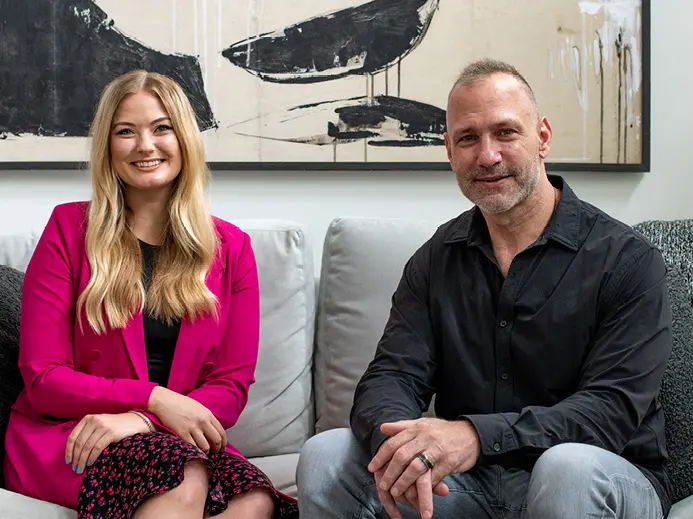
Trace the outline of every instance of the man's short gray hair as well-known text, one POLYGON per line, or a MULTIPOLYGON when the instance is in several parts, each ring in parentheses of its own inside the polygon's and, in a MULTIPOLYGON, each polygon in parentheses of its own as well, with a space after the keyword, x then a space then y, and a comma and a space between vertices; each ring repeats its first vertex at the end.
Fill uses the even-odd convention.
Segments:
POLYGON ((532 89, 525 77, 520 73, 516 67, 502 61, 486 58, 474 62, 466 66, 461 72, 451 90, 452 93, 458 86, 470 86, 476 82, 492 75, 500 73, 509 75, 518 80, 526 92, 533 104, 537 106, 536 98, 532 89))

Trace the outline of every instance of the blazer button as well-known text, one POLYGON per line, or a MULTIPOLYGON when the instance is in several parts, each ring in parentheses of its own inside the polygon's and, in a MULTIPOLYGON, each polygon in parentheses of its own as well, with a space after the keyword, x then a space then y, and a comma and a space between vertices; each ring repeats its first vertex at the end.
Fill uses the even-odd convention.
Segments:
POLYGON ((91 361, 96 361, 100 359, 102 355, 100 351, 98 350, 91 350, 90 353, 89 357, 91 361))

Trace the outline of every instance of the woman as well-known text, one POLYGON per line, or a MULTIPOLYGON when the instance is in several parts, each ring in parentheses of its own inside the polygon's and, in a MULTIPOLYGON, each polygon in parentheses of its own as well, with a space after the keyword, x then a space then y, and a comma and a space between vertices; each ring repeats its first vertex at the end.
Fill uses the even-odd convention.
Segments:
POLYGON ((235 226, 209 215, 205 202, 207 173, 203 147, 192 106, 178 84, 159 74, 136 71, 115 79, 103 92, 93 124, 91 161, 93 193, 91 201, 56 206, 27 268, 23 289, 19 363, 25 386, 12 411, 6 438, 5 476, 8 490, 77 509, 81 518, 261 518, 298 516, 295 501, 275 490, 266 476, 226 442, 225 430, 233 426, 246 403, 249 386, 254 382, 259 333, 259 295, 256 265, 249 237, 235 226))

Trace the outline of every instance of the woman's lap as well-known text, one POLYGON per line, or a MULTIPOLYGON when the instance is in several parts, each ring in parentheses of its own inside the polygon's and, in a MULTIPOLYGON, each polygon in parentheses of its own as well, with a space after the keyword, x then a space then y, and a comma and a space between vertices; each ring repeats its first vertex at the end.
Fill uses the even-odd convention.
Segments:
POLYGON ((207 509, 210 515, 216 515, 224 511, 231 498, 255 488, 266 488, 274 494, 277 512, 276 517, 285 518, 298 518, 298 510, 295 500, 277 491, 263 472, 243 458, 225 452, 207 455, 196 447, 172 435, 157 433, 153 434, 139 434, 110 445, 99 457, 93 466, 87 470, 80 490, 77 507, 80 519, 118 519, 131 517, 137 507, 148 497, 173 489, 183 481, 183 472, 186 463, 196 459, 206 460, 209 471, 210 488, 207 500, 207 509))

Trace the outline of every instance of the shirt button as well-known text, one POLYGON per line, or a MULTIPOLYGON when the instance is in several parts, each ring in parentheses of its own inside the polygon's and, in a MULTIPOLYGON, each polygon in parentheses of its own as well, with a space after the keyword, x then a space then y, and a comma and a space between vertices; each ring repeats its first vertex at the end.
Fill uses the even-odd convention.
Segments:
POLYGON ((516 276, 516 274, 517 273, 513 272, 510 274, 510 278, 515 278, 516 276))
POLYGON ((508 380, 509 376, 508 373, 502 373, 501 378, 504 380, 508 380))
POLYGON ((499 452, 501 447, 499 443, 494 443, 493 447, 494 451, 499 452))
POLYGON ((507 321, 505 320, 501 320, 499 324, 500 324, 501 327, 506 327, 507 325, 507 321))

